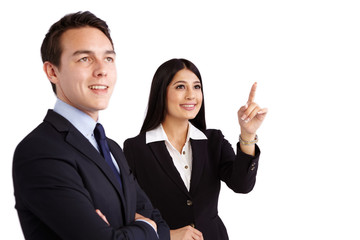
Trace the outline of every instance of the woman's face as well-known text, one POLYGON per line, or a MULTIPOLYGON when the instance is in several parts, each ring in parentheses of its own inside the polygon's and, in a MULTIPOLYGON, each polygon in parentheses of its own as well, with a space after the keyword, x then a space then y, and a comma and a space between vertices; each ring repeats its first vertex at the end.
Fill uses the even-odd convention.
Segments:
POLYGON ((194 119, 198 113, 201 107, 203 97, 201 87, 201 83, 197 76, 191 71, 187 69, 183 69, 177 72, 170 83, 167 88, 166 116, 167 120, 171 119, 178 120, 187 120, 194 119))

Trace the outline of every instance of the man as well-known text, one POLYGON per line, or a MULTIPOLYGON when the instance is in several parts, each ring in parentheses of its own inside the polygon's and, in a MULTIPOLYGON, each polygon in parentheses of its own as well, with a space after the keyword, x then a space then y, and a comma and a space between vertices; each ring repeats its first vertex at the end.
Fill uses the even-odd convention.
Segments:
POLYGON ((21 225, 26 239, 103 239, 147 239, 169 239, 169 229, 158 211, 154 209, 147 197, 139 187, 127 164, 121 148, 113 141, 104 137, 98 137, 96 131, 99 112, 107 107, 116 81, 115 53, 111 37, 106 23, 89 12, 80 12, 66 15, 51 27, 44 40, 41 48, 44 70, 58 99, 53 110, 49 110, 42 123, 20 142, 15 151, 13 165, 13 177, 16 205, 21 225), (111 151, 106 155, 106 149, 111 151))

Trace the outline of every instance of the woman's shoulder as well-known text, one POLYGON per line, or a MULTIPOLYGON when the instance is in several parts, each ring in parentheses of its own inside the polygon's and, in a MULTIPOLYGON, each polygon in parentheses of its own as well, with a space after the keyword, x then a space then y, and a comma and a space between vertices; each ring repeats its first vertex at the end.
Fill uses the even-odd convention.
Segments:
POLYGON ((136 136, 129 138, 124 141, 124 148, 126 145, 133 144, 138 144, 144 142, 145 142, 145 133, 141 133, 136 136))
POLYGON ((207 137, 208 138, 223 138, 223 135, 220 129, 206 129, 204 132, 204 133, 207 137))

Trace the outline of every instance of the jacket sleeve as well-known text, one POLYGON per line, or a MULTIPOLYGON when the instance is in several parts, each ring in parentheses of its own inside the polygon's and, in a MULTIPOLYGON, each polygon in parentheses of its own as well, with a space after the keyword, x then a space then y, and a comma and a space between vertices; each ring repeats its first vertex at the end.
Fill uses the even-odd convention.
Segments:
POLYGON ((239 141, 236 145, 237 151, 236 155, 231 145, 224 137, 219 129, 215 134, 215 141, 214 145, 217 145, 217 149, 219 153, 219 175, 221 180, 225 182, 230 189, 237 193, 248 193, 252 190, 255 185, 259 159, 260 154, 260 150, 256 144, 255 156, 251 156, 246 154, 241 151, 239 141))

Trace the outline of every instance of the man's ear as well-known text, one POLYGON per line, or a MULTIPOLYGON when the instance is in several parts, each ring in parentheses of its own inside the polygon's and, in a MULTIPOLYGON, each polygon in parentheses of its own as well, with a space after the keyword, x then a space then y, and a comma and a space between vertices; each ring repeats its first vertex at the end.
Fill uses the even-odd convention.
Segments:
POLYGON ((56 84, 58 82, 57 73, 56 75, 57 69, 58 68, 51 63, 47 61, 43 63, 43 69, 47 77, 52 83, 56 84))

